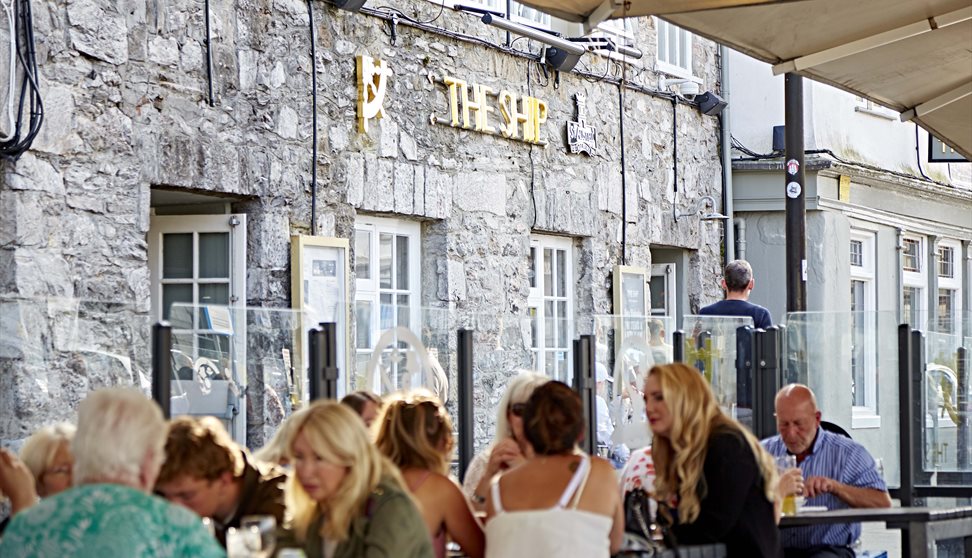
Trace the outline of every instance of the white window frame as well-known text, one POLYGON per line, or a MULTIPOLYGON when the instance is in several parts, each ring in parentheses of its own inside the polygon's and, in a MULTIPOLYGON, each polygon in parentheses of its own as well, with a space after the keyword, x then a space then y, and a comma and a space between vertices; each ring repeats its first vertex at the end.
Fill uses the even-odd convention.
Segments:
POLYGON ((677 315, 676 309, 677 301, 676 263, 664 263, 660 264, 652 264, 651 271, 650 281, 661 280, 664 284, 665 299, 657 301, 653 299, 650 302, 649 312, 652 317, 666 317, 674 319, 677 315))
MULTIPOLYGON (((853 313, 853 319, 866 319, 866 331, 872 335, 867 338, 859 341, 865 344, 863 351, 864 381, 863 391, 864 405, 852 404, 852 429, 879 428, 881 424, 877 395, 877 341, 876 268, 875 232, 866 230, 851 229, 849 239, 852 242, 856 241, 861 243, 861 266, 850 264, 850 242, 848 246, 848 257, 851 287, 856 280, 864 284, 863 307, 855 310, 861 314, 853 313)), ((856 390, 862 386, 855 386, 856 390)), ((852 333, 851 339, 855 340, 852 333)))
MULTIPOLYGON (((172 215, 151 217, 148 238, 151 314, 155 321, 161 320, 163 315, 162 288, 164 284, 193 284, 193 305, 204 306, 199 299, 199 284, 228 284, 228 307, 233 308, 246 308, 246 214, 219 214, 214 215, 172 215), (229 281, 200 278, 198 262, 193 263, 192 278, 163 280, 163 235, 193 233, 193 253, 198 257, 198 235, 205 233, 229 233, 229 281)), ((190 402, 189 415, 212 415, 224 421, 234 440, 244 444, 246 437, 246 404, 241 405, 236 415, 229 420, 225 415, 227 402, 230 398, 227 392, 231 389, 229 381, 213 381, 211 391, 203 393, 195 382, 174 380, 173 396, 180 390, 187 394, 190 402)), ((246 319, 233 319, 233 331, 229 346, 233 380, 242 391, 247 385, 246 319)), ((200 356, 197 336, 220 332, 198 327, 198 322, 190 329, 173 330, 174 335, 190 335, 194 344, 186 357, 197 363, 200 356)), ((230 315, 236 317, 244 313, 231 311, 230 315)), ((198 319, 194 310, 193 321, 198 319)))
MULTIPOLYGON (((369 347, 361 347, 357 346, 358 331, 353 339, 355 355, 353 364, 354 374, 358 374, 359 356, 366 354, 370 356, 381 333, 389 328, 382 327, 381 314, 381 294, 392 294, 392 307, 396 306, 397 295, 405 294, 409 296, 408 313, 409 328, 414 332, 420 331, 421 309, 421 227, 419 222, 398 219, 366 216, 358 215, 354 225, 355 237, 351 241, 357 251, 357 233, 361 231, 370 233, 369 278, 362 278, 355 275, 355 304, 352 318, 357 326, 357 306, 359 302, 367 302, 371 303, 369 347), (389 289, 380 287, 380 257, 379 250, 381 234, 390 234, 394 236, 404 236, 408 238, 408 287, 404 289, 395 288, 389 289)), ((394 278, 396 267, 394 260, 396 255, 393 247, 392 275, 394 278)), ((381 386, 377 378, 370 378, 371 386, 381 386)), ((392 328, 397 324, 397 309, 392 318, 392 328)), ((357 260, 359 256, 356 250, 354 269, 357 274, 357 260)))
MULTIPOLYGON (((529 289, 528 306, 535 329, 535 337, 529 348, 533 356, 533 366, 536 371, 546 374, 548 354, 559 350, 563 357, 555 359, 552 366, 554 370, 553 378, 571 384, 571 372, 570 351, 574 333, 573 329, 575 296, 574 250, 572 238, 542 235, 531 235, 530 248, 536 256, 532 259, 534 283, 529 289), (551 296, 545 295, 545 279, 543 271, 546 250, 563 251, 565 262, 565 291, 562 296, 555 295, 551 296), (558 328, 566 328, 564 335, 566 342, 562 347, 547 347, 545 343, 548 324, 544 304, 549 301, 554 303, 555 309, 558 302, 566 302, 565 316, 559 318, 563 321, 552 324, 558 328)), ((556 261, 552 273, 556 275, 556 261)))
MULTIPOLYGON (((507 19, 516 22, 544 29, 552 29, 553 19, 551 15, 531 7, 513 2, 513 14, 507 14, 507 19), (520 15, 522 10, 527 15, 520 15)), ((448 8, 453 8, 458 4, 482 9, 504 14, 506 13, 506 0, 445 0, 444 5, 448 8)), ((441 0, 428 0, 438 6, 444 4, 441 0)))
MULTIPOLYGON (((917 290, 915 314, 919 321, 923 315, 927 316, 927 296, 928 282, 927 278, 928 268, 926 260, 927 237, 910 234, 905 234, 902 241, 902 253, 905 240, 918 241, 918 251, 917 260, 919 269, 916 271, 906 270, 903 265, 903 254, 901 271, 903 287, 910 287, 917 290)), ((924 329, 927 324, 919 323, 912 323, 911 328, 924 329)), ((904 307, 902 303, 902 314, 900 318, 902 322, 907 322, 909 317, 904 315, 904 307)), ((903 302, 904 293, 900 293, 903 302)))
POLYGON ((677 77, 686 78, 695 78, 693 62, 694 35, 689 31, 656 17, 654 18, 656 33, 656 71, 677 77), (687 53, 684 65, 671 62, 671 57, 662 58, 662 46, 664 41, 666 52, 671 52, 672 46, 668 39, 669 30, 673 28, 676 30, 677 40, 675 46, 679 53, 687 53))
POLYGON ((951 334, 962 334, 963 298, 963 284, 962 247, 960 241, 949 239, 940 239, 936 251, 935 273, 938 274, 938 293, 936 293, 936 304, 942 290, 948 290, 953 291, 954 301, 951 325, 951 334), (951 249, 952 257, 952 277, 947 277, 940 275, 940 251, 943 248, 951 249))

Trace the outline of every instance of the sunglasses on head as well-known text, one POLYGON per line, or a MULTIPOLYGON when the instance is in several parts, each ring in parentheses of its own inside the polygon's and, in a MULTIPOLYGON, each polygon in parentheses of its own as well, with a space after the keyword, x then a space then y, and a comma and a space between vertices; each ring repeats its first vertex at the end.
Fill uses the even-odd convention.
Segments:
POLYGON ((514 416, 521 417, 524 415, 526 407, 526 403, 515 403, 510 406, 510 411, 514 416))

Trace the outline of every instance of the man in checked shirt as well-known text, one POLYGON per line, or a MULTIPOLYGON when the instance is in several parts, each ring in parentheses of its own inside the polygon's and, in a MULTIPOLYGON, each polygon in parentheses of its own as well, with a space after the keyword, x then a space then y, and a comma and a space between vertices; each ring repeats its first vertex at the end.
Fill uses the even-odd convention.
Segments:
MULTIPOLYGON (((891 507, 891 501, 884 480, 877 470, 875 461, 864 447, 847 437, 820 428, 821 418, 813 392, 805 385, 791 384, 781 389, 775 400, 777 427, 780 434, 762 441, 763 446, 774 456, 795 455, 802 476, 795 478, 785 475, 781 479, 785 493, 803 493, 806 498, 806 505, 825 506, 829 509, 891 507)), ((781 531, 786 558, 852 558, 856 555, 851 547, 861 534, 861 524, 834 524, 787 528, 781 531)))

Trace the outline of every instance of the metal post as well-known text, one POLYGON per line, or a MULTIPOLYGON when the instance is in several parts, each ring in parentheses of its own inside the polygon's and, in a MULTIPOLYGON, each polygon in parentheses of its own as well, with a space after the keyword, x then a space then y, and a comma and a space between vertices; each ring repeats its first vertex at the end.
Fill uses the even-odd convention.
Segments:
POLYGON ((152 396, 161 408, 164 418, 169 420, 171 407, 172 345, 172 327, 168 322, 162 321, 153 325, 152 332, 152 396))
POLYGON ((756 437, 761 439, 777 434, 775 415, 775 397, 781 386, 781 373, 780 368, 781 348, 780 329, 776 326, 772 326, 764 331, 757 330, 755 336, 756 363, 754 379, 753 430, 756 437))
POLYGON ((326 342, 323 330, 319 328, 311 328, 308 333, 308 374, 309 384, 308 388, 309 400, 314 401, 324 396, 324 370, 326 366, 324 346, 326 342))
POLYGON ((474 456, 474 428, 473 383, 473 331, 462 328, 457 331, 457 378, 458 418, 458 440, 459 474, 460 482, 464 480, 465 473, 474 456))
MULTIPOLYGON (((900 324, 898 328, 899 410, 899 432, 900 488, 899 498, 903 507, 907 507, 913 505, 914 487, 914 439, 912 435, 912 403, 914 399, 911 378, 911 362, 912 344, 911 331, 908 324, 900 324)), ((906 532, 902 531, 902 542, 903 548, 907 547, 905 539, 906 532)))
POLYGON ((709 354, 703 350, 707 348, 707 345, 711 346, 711 343, 707 343, 711 338, 711 331, 702 331, 697 334, 695 346, 697 350, 694 365, 706 378, 710 385, 714 380, 713 376, 714 370, 711 370, 711 359, 702 357, 709 354))
POLYGON ((806 310, 806 282, 807 272, 806 249, 806 222, 804 152, 803 77, 793 73, 786 73, 785 78, 785 171, 786 217, 786 264, 787 312, 798 312, 806 310))
POLYGON ((338 351, 336 329, 336 323, 329 322, 320 324, 323 337, 323 357, 324 365, 322 377, 322 397, 329 399, 336 399, 338 395, 337 387, 339 372, 337 365, 337 355, 338 351))
POLYGON ((959 410, 959 421, 957 427, 957 468, 961 471, 968 470, 970 461, 969 450, 969 434, 970 422, 968 401, 970 364, 969 357, 969 350, 964 347, 959 347, 956 352, 957 358, 957 406, 959 410))
POLYGON ((582 335, 573 343, 574 387, 582 401, 586 427, 586 434, 583 442, 582 449, 592 455, 596 455, 596 409, 594 367, 594 335, 582 335))
POLYGON ((673 362, 677 362, 681 363, 685 361, 685 349, 684 351, 685 332, 680 329, 673 332, 673 362))
MULTIPOLYGON (((929 479, 924 470, 923 457, 926 451, 925 432, 924 424, 925 418, 924 408, 925 346, 925 338, 922 331, 913 328, 911 332, 911 362, 909 372, 911 376, 911 411, 910 434, 914 449, 912 455, 914 466, 912 480, 912 486, 928 484, 929 479)), ((924 504, 924 498, 919 498, 916 493, 913 498, 913 505, 920 506, 924 504)))
POLYGON ((755 333, 754 327, 748 326, 742 326, 736 329, 736 401, 737 409, 736 418, 752 430, 754 426, 753 419, 753 402, 757 400, 754 379, 755 333))

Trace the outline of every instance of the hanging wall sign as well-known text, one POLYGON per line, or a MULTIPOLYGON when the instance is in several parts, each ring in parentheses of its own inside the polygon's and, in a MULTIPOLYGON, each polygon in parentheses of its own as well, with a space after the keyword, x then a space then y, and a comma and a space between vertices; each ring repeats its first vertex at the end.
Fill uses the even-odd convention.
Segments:
POLYGON ((547 119, 548 109, 545 101, 526 95, 520 96, 515 93, 505 89, 495 92, 489 87, 450 76, 439 78, 431 74, 426 77, 432 83, 444 86, 447 90, 450 113, 450 118, 442 118, 433 113, 430 117, 430 123, 475 131, 538 145, 547 145, 540 131, 547 119))
POLYGON ((567 136, 568 146, 571 153, 576 153, 585 152, 589 155, 595 155, 597 147, 596 140, 596 130, 591 126, 586 123, 586 95, 575 94, 573 97, 575 101, 577 116, 577 121, 567 121, 567 136))
POLYGON ((357 60, 357 84, 358 88, 357 111, 358 128, 359 132, 367 133, 369 121, 382 118, 385 114, 383 104, 387 87, 387 81, 392 73, 386 62, 378 60, 366 55, 358 55, 357 60))

